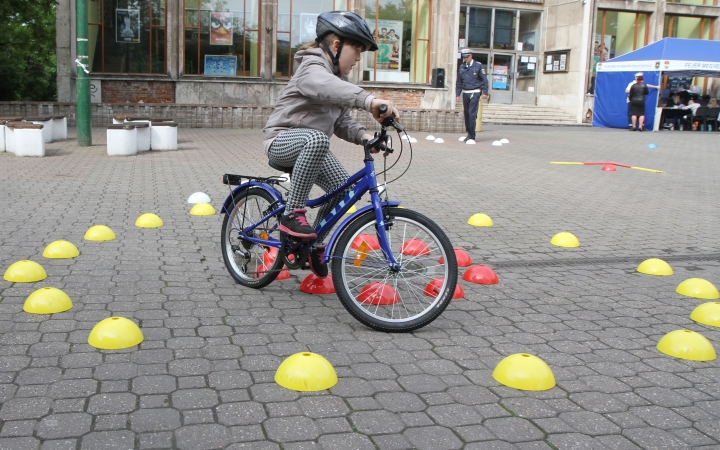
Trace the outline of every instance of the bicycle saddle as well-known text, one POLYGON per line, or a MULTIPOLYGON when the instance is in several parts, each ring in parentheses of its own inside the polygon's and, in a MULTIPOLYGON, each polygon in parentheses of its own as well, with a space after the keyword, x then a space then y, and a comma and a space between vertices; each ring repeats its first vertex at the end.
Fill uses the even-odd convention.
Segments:
POLYGON ((288 173, 292 174, 293 166, 287 167, 286 167, 276 164, 269 160, 268 162, 269 166, 275 169, 284 173, 288 173))

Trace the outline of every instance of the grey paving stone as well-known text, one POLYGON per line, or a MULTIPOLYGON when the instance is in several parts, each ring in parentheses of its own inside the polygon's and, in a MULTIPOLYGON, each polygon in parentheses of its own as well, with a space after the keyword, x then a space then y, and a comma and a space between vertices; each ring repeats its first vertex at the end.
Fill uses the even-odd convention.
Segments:
POLYGON ((371 437, 376 446, 381 450, 404 450, 412 448, 412 445, 401 435, 384 435, 378 436, 371 437))
POLYGON ((511 411, 519 417, 535 419, 542 418, 555 417, 558 415, 558 411, 540 399, 530 398, 512 398, 502 400, 503 406, 511 411))
POLYGON ((179 412, 173 409, 165 408, 159 408, 157 409, 143 409, 134 412, 130 415, 131 429, 135 432, 148 432, 174 430, 180 426, 180 416, 179 412))
POLYGON ((40 448, 40 441, 34 438, 30 437, 16 437, 12 438, 0 438, 0 448, 5 448, 15 450, 36 450, 40 448))
POLYGON ((342 433, 340 434, 333 434, 321 436, 318 440, 318 442, 323 448, 332 449, 349 448, 361 450, 367 449, 372 450, 376 448, 368 438, 369 437, 354 433, 342 433))
POLYGON ((381 393, 376 396, 377 401, 381 404, 384 409, 393 412, 416 412, 423 411, 427 407, 417 395, 405 392, 399 392, 395 393, 381 393))
POLYGON ((146 450, 155 449, 164 449, 171 448, 172 446, 173 433, 169 432, 160 432, 158 433, 146 433, 140 434, 138 439, 139 443, 140 449, 146 450))
POLYGON ((584 411, 580 412, 568 412, 559 414, 559 418, 566 422, 576 430, 584 434, 595 436, 600 435, 616 433, 620 432, 620 427, 619 427, 601 415, 599 414, 588 411, 584 411))
POLYGON ((42 445, 41 450, 76 450, 77 446, 77 439, 62 439, 60 440, 49 440, 43 441, 42 445))
POLYGON ((87 411, 93 415, 102 414, 112 414, 129 413, 136 409, 137 405, 137 398, 135 395, 128 393, 117 393, 113 394, 98 394, 91 397, 88 404, 87 411))
POLYGON ((216 391, 211 389, 188 389, 176 392, 171 395, 173 407, 179 409, 188 409, 207 408, 212 407, 218 404, 218 397, 216 391))
POLYGON ((51 403, 51 400, 47 398, 14 398, 3 403, 2 408, 0 408, 0 419, 5 420, 14 420, 38 418, 45 416, 49 411, 51 403))
POLYGON ((103 431, 105 432, 92 433, 88 434, 82 438, 81 450, 130 450, 135 448, 135 434, 129 431, 103 431))
POLYGON ((432 406, 427 409, 427 414, 438 424, 449 428, 453 428, 466 425, 473 425, 480 424, 482 417, 471 407, 466 405, 450 404, 451 405, 432 406))
POLYGON ((175 431, 175 435, 178 448, 185 450, 207 450, 224 448, 229 442, 228 432, 226 428, 217 424, 205 424, 203 425, 195 425, 183 427, 175 431))
POLYGON ((406 427, 402 421, 395 415, 386 411, 371 411, 355 412, 350 415, 350 421, 359 432, 369 435, 399 433, 406 427))
POLYGON ((624 436, 625 436, 642 448, 684 449, 688 448, 690 446, 666 431, 660 429, 647 427, 645 428, 635 428, 622 431, 624 436))
POLYGON ((436 449, 440 448, 447 449, 458 449, 462 448, 463 444, 449 429, 437 426, 411 428, 406 430, 403 435, 416 449, 436 449))
POLYGON ((307 417, 314 418, 319 418, 343 416, 347 414, 349 411, 346 405, 341 398, 330 396, 318 396, 316 397, 302 397, 298 402, 302 410, 307 417))
POLYGON ((263 427, 269 438, 275 441, 282 442, 290 442, 306 440, 315 440, 319 435, 319 429, 311 419, 304 417, 292 417, 290 418, 274 418, 268 419, 263 423, 263 427))
POLYGON ((168 375, 156 375, 154 376, 141 376, 137 377, 132 380, 132 391, 138 394, 167 394, 176 390, 176 378, 168 375))
POLYGON ((545 434, 526 419, 514 418, 500 418, 487 420, 482 424, 495 435, 502 440, 515 443, 519 442, 543 439, 545 434))
POLYGON ((40 422, 37 431, 37 436, 43 439, 53 439, 75 437, 81 436, 90 431, 92 422, 92 415, 84 413, 69 413, 65 414, 55 414, 44 417, 40 422))
POLYGON ((221 405, 216 408, 219 422, 225 425, 241 425, 260 424, 268 417, 261 403, 253 402, 242 402, 240 403, 226 403, 221 405))
POLYGON ((586 435, 574 433, 570 433, 566 434, 550 435, 547 440, 559 450, 583 449, 598 450, 608 450, 608 447, 598 440, 586 435))

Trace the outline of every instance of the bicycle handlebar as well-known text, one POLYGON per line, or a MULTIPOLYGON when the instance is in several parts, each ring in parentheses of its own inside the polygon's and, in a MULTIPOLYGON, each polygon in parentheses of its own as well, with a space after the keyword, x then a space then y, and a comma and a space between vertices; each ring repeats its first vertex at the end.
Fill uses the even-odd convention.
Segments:
MULTIPOLYGON (((392 127, 400 131, 404 131, 404 128, 395 120, 396 118, 395 114, 391 114, 381 122, 381 131, 373 139, 365 141, 364 144, 367 150, 372 149, 376 149, 387 153, 391 153, 395 150, 385 145, 387 142, 387 129, 392 127)), ((380 114, 385 114, 388 110, 388 106, 382 103, 379 107, 380 114)))

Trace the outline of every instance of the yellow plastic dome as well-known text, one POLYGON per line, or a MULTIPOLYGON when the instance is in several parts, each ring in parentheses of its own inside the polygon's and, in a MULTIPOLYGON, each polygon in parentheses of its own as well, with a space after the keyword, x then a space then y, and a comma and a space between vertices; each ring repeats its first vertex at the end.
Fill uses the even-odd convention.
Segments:
POLYGON ((579 247, 580 243, 578 239, 574 234, 567 232, 560 232, 554 236, 551 240, 551 244, 559 247, 572 248, 579 247))
POLYGON ((215 210, 213 206, 208 203, 197 203, 191 208, 190 214, 196 216, 209 216, 215 214, 215 210))
POLYGON ((473 226, 480 227, 489 227, 493 226, 493 222, 491 218, 486 214, 482 213, 473 214, 469 219, 467 223, 473 226))
POLYGON ((556 384, 554 376, 548 365, 541 359, 533 355, 522 353, 517 353, 509 356, 505 358, 498 364, 493 372, 493 378, 500 383, 506 386, 521 390, 538 391, 547 390, 553 388, 556 384))
POLYGON ((324 390, 328 389, 335 385, 338 381, 337 375, 332 365, 322 356, 311 352, 301 352, 293 355, 284 360, 277 370, 275 376, 275 381, 281 386, 294 391, 310 392, 324 390))
POLYGON ((710 326, 716 327, 720 327, 720 302, 708 302, 700 305, 694 309, 690 316, 691 319, 699 323, 710 326))
POLYGON ((357 212, 357 209, 355 205, 354 205, 350 207, 346 213, 347 214, 351 214, 357 212))
POLYGON ((673 275, 673 271, 671 267, 668 263, 661 259, 655 258, 651 258, 644 261, 638 266, 637 271, 644 274, 660 276, 668 276, 673 275))
POLYGON ((52 314, 62 312, 71 309, 73 305, 71 300, 67 294, 58 288, 46 287, 34 291, 26 300, 23 307, 23 311, 33 314, 52 314))
POLYGON ((151 213, 146 213, 137 218, 135 225, 141 228, 157 228, 163 226, 163 222, 160 217, 155 214, 151 213))
POLYGON ((113 240, 116 238, 115 234, 112 229, 104 225, 95 225, 87 230, 84 236, 84 239, 90 241, 108 241, 113 240))
POLYGON ((711 300, 720 298, 717 288, 710 282, 701 278, 691 278, 684 281, 676 288, 676 292, 679 294, 694 298, 705 299, 711 300))
POLYGON ((122 349, 131 347, 140 344, 144 339, 142 332, 136 324, 128 319, 121 317, 111 317, 103 320, 96 325, 92 330, 89 336, 88 344, 96 348, 110 350, 122 349))
POLYGON ((716 353, 713 346, 705 337, 700 334, 690 330, 675 330, 665 335, 657 344, 657 349, 663 353, 676 358, 697 361, 710 361, 716 359, 716 353))
POLYGON ((40 281, 46 278, 47 274, 41 265, 33 261, 27 260, 23 260, 14 263, 5 271, 4 280, 11 282, 22 283, 27 283, 40 281))
POLYGON ((51 259, 65 259, 74 258, 79 256, 79 252, 76 246, 70 242, 65 240, 57 240, 48 245, 45 249, 43 253, 43 257, 51 259))

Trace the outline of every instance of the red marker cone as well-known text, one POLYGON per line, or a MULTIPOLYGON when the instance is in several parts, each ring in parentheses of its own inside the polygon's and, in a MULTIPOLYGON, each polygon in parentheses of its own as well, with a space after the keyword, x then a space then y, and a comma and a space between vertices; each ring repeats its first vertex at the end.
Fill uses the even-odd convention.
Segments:
POLYGON ((612 164, 605 164, 602 168, 603 171, 615 172, 616 171, 616 167, 612 164))
POLYGON ((422 241, 417 239, 412 239, 404 242, 400 249, 400 253, 411 256, 428 256, 430 253, 430 251, 426 244, 422 241))
POLYGON ((376 237, 368 234, 361 234, 354 239, 351 245, 352 249, 359 249, 362 242, 364 241, 367 245, 367 249, 372 250, 376 250, 380 249, 380 245, 376 237))
MULTIPOLYGON (((472 261, 470 257, 466 252, 461 249, 456 248, 454 249, 455 253, 458 267, 466 267, 472 265, 472 261)), ((439 261, 440 264, 444 264, 444 258, 440 256, 439 261)))
POLYGON ((392 305, 400 302, 400 299, 396 291, 390 286, 384 283, 378 282, 373 282, 363 287, 357 298, 361 303, 375 305, 392 305))
POLYGON ((315 275, 311 273, 303 280, 300 286, 300 291, 311 294, 331 294, 336 292, 331 277, 329 276, 325 278, 320 278, 315 275))
POLYGON ((463 280, 478 284, 483 284, 487 285, 494 284, 498 284, 499 280, 497 274, 490 268, 486 266, 482 265, 476 265, 471 267, 464 273, 462 278, 463 280))
MULTIPOLYGON (((431 297, 437 297, 440 290, 444 281, 444 277, 440 277, 431 281, 424 289, 424 295, 431 297)), ((452 299, 459 299, 464 297, 464 291, 458 282, 455 289, 453 294, 452 299)))
MULTIPOLYGON (((254 276, 255 278, 259 278, 265 274, 272 267, 272 263, 268 264, 264 264, 259 268, 258 268, 257 272, 254 276)), ((278 273, 278 276, 274 280, 282 280, 290 278, 290 274, 288 269, 284 268, 278 273)))

